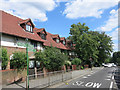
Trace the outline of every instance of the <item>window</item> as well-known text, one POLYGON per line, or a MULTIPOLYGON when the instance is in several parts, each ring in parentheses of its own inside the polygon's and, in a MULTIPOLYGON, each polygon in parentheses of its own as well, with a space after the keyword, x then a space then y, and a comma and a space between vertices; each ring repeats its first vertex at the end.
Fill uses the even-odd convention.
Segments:
POLYGON ((41 34, 41 38, 45 40, 46 40, 46 38, 45 34, 41 34))
POLYGON ((56 42, 59 43, 59 39, 56 39, 56 42))
POLYGON ((31 25, 31 32, 33 32, 33 29, 31 25))
POLYGON ((65 41, 63 41, 64 46, 65 45, 65 41))
POLYGON ((40 61, 36 61, 36 67, 40 67, 40 61))
POLYGON ((30 32, 33 32, 33 30, 32 26, 28 25, 26 25, 26 30, 30 32))
POLYGON ((37 42, 31 41, 31 43, 34 47, 36 50, 37 46, 37 42))
POLYGON ((71 48, 73 46, 72 42, 71 44, 71 48))
POLYGON ((34 61, 29 61, 29 68, 34 68, 34 61))

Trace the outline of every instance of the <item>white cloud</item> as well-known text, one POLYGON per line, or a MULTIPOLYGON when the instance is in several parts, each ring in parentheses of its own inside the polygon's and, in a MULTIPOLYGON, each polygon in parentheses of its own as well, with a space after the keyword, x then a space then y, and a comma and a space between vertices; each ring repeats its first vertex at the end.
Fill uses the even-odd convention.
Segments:
POLYGON ((118 51, 118 43, 114 43, 113 46, 114 53, 116 51, 118 51))
POLYGON ((112 40, 118 40, 118 28, 109 34, 108 35, 112 37, 112 40))
POLYGON ((110 15, 111 14, 109 18, 105 23, 104 25, 97 28, 96 30, 99 31, 111 31, 115 28, 118 27, 118 10, 114 10, 114 9, 110 11, 110 15))
POLYGON ((25 19, 26 18, 31 18, 34 22, 35 20, 42 21, 47 21, 48 17, 47 19, 46 13, 47 11, 51 11, 58 5, 53 1, 55 0, 1 0, 1 2, 0 9, 10 13, 14 15, 18 16, 25 19))
POLYGON ((118 4, 118 0, 103 0, 105 1, 97 0, 73 0, 73 1, 66 3, 66 7, 63 13, 64 14, 65 14, 67 18, 75 19, 81 17, 93 17, 100 18, 105 9, 107 9, 114 6, 118 4))

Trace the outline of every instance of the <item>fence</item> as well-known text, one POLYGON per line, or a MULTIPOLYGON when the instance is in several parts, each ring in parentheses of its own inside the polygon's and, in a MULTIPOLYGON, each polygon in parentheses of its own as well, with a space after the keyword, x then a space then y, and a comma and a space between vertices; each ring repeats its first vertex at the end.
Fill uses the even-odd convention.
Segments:
POLYGON ((45 74, 43 73, 35 75, 35 74, 27 76, 29 77, 29 87, 32 88, 42 88, 47 87, 51 85, 55 85, 54 84, 68 80, 72 78, 72 71, 70 70, 69 69, 66 73, 64 70, 60 71, 49 72, 45 74))

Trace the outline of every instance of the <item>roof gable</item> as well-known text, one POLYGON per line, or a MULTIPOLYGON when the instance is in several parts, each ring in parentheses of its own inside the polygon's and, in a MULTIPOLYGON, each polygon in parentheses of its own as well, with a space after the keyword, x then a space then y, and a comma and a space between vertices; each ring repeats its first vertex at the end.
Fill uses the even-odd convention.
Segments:
POLYGON ((29 18, 24 20, 23 20, 18 23, 21 24, 25 24, 26 25, 27 24, 31 26, 31 24, 34 28, 35 27, 31 19, 29 18))
POLYGON ((63 41, 65 40, 66 41, 65 37, 61 37, 60 40, 63 41))
POLYGON ((50 36, 54 39, 60 39, 59 35, 57 34, 53 34, 50 36))

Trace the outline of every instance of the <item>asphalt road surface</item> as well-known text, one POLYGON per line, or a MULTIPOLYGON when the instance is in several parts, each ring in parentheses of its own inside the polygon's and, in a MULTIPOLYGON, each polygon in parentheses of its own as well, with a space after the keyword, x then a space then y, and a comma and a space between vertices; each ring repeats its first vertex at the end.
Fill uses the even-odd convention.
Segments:
POLYGON ((73 80, 67 83, 67 81, 65 84, 58 87, 56 88, 95 88, 95 89, 99 88, 103 89, 101 88, 108 90, 106 89, 111 90, 115 87, 114 84, 115 84, 114 81, 115 83, 114 76, 115 74, 114 73, 116 69, 117 71, 117 67, 110 67, 112 68, 105 67, 107 68, 103 68, 103 69, 96 72, 92 72, 89 74, 79 78, 73 80))

